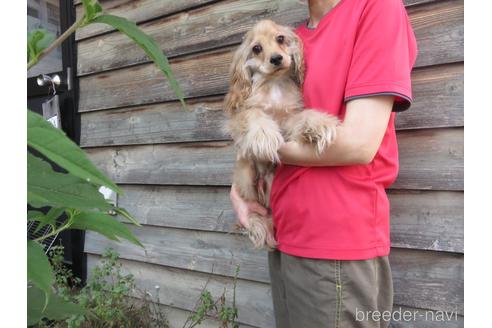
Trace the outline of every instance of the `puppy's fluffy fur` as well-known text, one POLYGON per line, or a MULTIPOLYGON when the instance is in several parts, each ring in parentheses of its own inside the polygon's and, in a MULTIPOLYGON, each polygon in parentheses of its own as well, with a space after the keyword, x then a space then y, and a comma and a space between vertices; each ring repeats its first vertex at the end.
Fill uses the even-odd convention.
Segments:
MULTIPOLYGON (((241 197, 248 201, 258 201, 268 208, 271 187, 275 166, 279 162, 278 149, 286 139, 313 145, 319 154, 334 141, 338 121, 336 117, 314 110, 304 109, 301 92, 304 76, 303 50, 301 41, 289 27, 279 25, 269 20, 261 20, 246 35, 244 40, 235 53, 231 67, 229 93, 225 96, 224 111, 230 118, 225 127, 234 140, 237 151, 237 158, 232 179, 241 197), (264 185, 259 185, 259 181, 264 181, 264 185)), ((253 213, 249 218, 246 226, 250 239, 257 248, 265 247, 274 248, 276 244, 273 234, 273 226, 271 217, 262 217, 253 213)))

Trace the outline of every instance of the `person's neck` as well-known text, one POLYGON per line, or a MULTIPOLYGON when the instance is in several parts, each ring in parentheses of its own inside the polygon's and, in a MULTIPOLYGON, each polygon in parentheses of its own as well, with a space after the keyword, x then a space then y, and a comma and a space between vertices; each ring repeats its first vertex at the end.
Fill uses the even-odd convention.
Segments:
POLYGON ((311 28, 315 28, 323 17, 325 15, 337 5, 340 0, 308 0, 309 11, 309 15, 308 26, 311 28))

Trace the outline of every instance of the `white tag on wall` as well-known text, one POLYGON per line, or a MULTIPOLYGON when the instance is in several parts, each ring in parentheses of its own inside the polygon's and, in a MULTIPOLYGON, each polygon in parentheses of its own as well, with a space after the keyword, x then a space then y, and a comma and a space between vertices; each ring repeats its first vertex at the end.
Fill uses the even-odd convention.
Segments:
POLYGON ((60 108, 59 105, 59 96, 55 94, 52 98, 42 104, 43 116, 43 117, 55 127, 57 128, 61 128, 60 108))
POLYGON ((106 200, 112 204, 112 205, 117 206, 117 193, 115 192, 111 189, 104 186, 102 186, 99 188, 99 192, 103 195, 106 200))
POLYGON ((58 115, 52 117, 46 120, 48 121, 48 122, 52 124, 55 128, 59 128, 58 121, 58 115))

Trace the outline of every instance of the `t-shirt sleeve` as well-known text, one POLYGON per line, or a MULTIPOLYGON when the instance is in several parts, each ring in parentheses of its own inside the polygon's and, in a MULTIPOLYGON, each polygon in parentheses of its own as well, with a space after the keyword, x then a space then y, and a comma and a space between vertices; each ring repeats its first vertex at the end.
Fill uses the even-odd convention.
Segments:
POLYGON ((380 95, 395 95, 393 111, 403 111, 410 107, 412 100, 411 71, 416 59, 417 47, 414 33, 404 6, 401 0, 368 0, 360 18, 345 90, 344 100, 347 101, 358 98, 380 95))

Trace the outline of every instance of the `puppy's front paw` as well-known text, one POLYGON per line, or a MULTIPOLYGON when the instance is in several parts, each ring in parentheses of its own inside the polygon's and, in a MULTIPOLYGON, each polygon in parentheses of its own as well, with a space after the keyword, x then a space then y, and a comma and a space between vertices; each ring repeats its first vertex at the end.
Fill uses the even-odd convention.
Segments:
POLYGON ((327 116, 321 120, 307 127, 302 134, 303 139, 308 143, 315 145, 317 154, 320 155, 324 149, 331 145, 334 141, 336 137, 336 129, 338 122, 337 120, 331 117, 327 116))
POLYGON ((318 155, 322 153, 325 148, 332 144, 336 136, 336 128, 339 122, 337 118, 331 115, 314 110, 308 109, 297 114, 290 119, 287 126, 289 133, 289 139, 304 143, 311 144, 316 147, 316 152, 318 155))
POLYGON ((257 160, 276 163, 279 162, 278 151, 284 140, 279 130, 275 128, 267 128, 263 126, 258 126, 248 131, 248 132, 242 141, 238 146, 240 155, 246 158, 253 158, 257 160))

